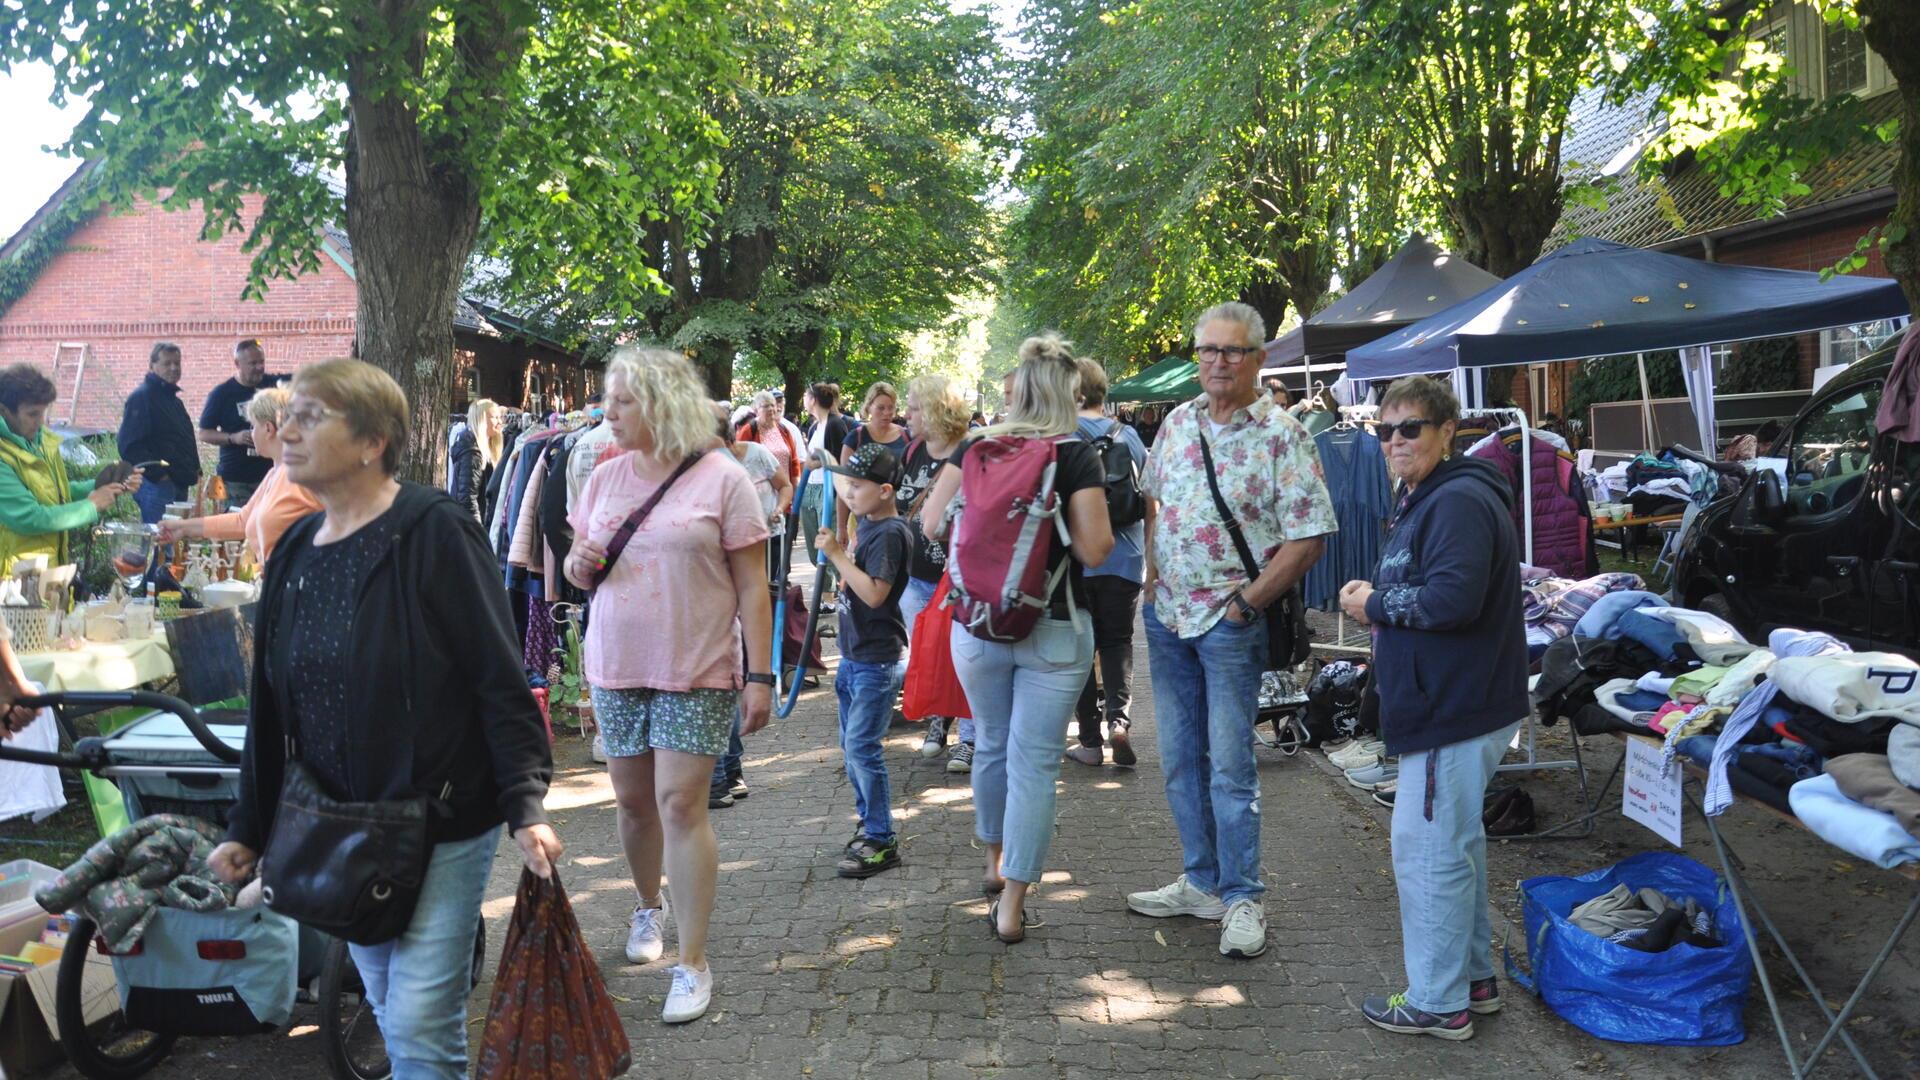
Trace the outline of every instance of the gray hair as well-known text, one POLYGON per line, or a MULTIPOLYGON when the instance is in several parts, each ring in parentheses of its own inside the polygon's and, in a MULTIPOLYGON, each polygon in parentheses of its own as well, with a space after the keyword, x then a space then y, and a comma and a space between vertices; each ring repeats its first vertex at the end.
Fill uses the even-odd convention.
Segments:
POLYGON ((752 399, 752 405, 756 410, 776 403, 773 395, 770 391, 762 390, 754 395, 752 399))
POLYGON ((1236 300, 1215 305, 1203 311, 1195 321, 1193 335, 1196 340, 1205 326, 1213 322, 1229 322, 1241 326, 1247 333, 1250 343, 1257 345, 1266 341, 1264 321, 1259 312, 1251 306, 1236 300))

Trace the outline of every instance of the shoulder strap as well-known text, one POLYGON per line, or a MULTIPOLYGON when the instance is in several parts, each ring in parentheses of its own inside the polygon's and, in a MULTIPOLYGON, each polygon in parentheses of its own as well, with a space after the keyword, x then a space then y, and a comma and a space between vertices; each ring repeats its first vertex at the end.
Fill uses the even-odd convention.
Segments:
POLYGON ((593 577, 592 583, 595 588, 604 581, 637 530, 675 483, 696 463, 705 455, 706 451, 701 451, 686 457, 641 506, 634 511, 622 524, 609 541, 606 551, 605 562, 593 577))
MULTIPOLYGON (((1220 515, 1251 582, 1259 577, 1260 571, 1244 536, 1241 524, 1232 513, 1219 488, 1209 444, 1203 431, 1197 433, 1203 457, 1203 465, 1209 489, 1217 511, 1220 515)), ((1196 418, 1204 422, 1205 418, 1196 418)))

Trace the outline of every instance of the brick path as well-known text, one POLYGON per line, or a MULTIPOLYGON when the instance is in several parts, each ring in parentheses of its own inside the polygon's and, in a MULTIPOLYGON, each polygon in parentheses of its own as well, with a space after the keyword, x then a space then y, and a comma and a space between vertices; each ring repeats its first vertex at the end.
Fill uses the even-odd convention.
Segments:
MULTIPOLYGON (((831 864, 852 830, 851 795, 838 760, 830 688, 808 693, 794 716, 749 741, 750 800, 715 814, 723 866, 711 953, 718 989, 708 1018, 676 1029, 657 1021, 673 957, 636 969, 619 957, 632 892, 619 852, 608 786, 577 740, 562 742, 550 805, 569 848, 565 877, 628 1027, 638 1078, 911 1078, 915 1080, 1044 1080, 1138 1074, 1165 1077, 1745 1077, 1783 1074, 1779 1049, 1755 990, 1745 1044, 1715 1051, 1620 1046, 1589 1039, 1510 986, 1506 1012, 1476 1021, 1477 1037, 1461 1044, 1386 1034, 1364 1025, 1353 1008, 1364 995, 1400 988, 1398 924, 1387 850, 1386 813, 1341 784, 1324 762, 1260 751, 1271 949, 1251 962, 1219 956, 1216 926, 1192 920, 1150 920, 1125 911, 1124 893, 1169 881, 1179 864, 1153 747, 1152 688, 1143 684, 1135 736, 1144 758, 1138 771, 1094 770, 1065 761, 1052 871, 1031 909, 1049 924, 1011 948, 990 937, 977 887, 983 855, 972 843, 969 785, 916 755, 919 728, 895 728, 887 746, 906 853, 903 868, 860 883, 836 879, 831 864)), ((1792 914, 1823 978, 1837 976, 1829 994, 1841 999, 1903 898, 1896 879, 1848 863, 1790 828, 1745 814, 1728 827, 1734 842, 1769 860, 1756 885, 1792 914)), ((310 1028, 281 1037, 183 1042, 156 1077, 265 1076, 294 1080, 327 1075, 310 1028)), ((1595 840, 1495 847, 1492 890, 1505 916, 1517 917, 1511 884, 1522 875, 1585 871, 1659 842, 1611 814, 1595 840)), ((1915 946, 1909 942, 1855 1030, 1888 1075, 1920 1074, 1915 946)), ((485 906, 496 957, 519 866, 504 847, 485 906)), ((1528 780, 1545 812, 1566 804, 1564 780, 1528 780)))

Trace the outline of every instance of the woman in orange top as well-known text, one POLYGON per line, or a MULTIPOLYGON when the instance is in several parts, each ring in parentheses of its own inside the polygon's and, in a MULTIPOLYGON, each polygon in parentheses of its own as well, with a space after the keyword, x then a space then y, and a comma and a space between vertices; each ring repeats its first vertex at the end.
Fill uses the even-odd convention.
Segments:
POLYGON ((284 388, 260 389, 247 404, 248 417, 253 426, 255 452, 275 463, 247 503, 238 511, 179 521, 163 521, 160 526, 160 540, 164 543, 184 538, 224 540, 244 540, 256 560, 263 566, 284 533, 294 522, 321 509, 319 502, 304 488, 290 481, 278 463, 282 447, 279 437, 280 418, 291 394, 284 388))

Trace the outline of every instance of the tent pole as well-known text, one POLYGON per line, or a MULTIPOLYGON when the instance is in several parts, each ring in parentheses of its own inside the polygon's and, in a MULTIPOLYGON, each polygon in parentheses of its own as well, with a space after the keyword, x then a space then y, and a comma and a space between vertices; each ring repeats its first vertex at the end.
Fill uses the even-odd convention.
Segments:
POLYGON ((1644 352, 1636 354, 1638 373, 1642 396, 1643 448, 1649 451, 1653 450, 1654 430, 1651 411, 1649 383, 1646 370, 1644 352))

